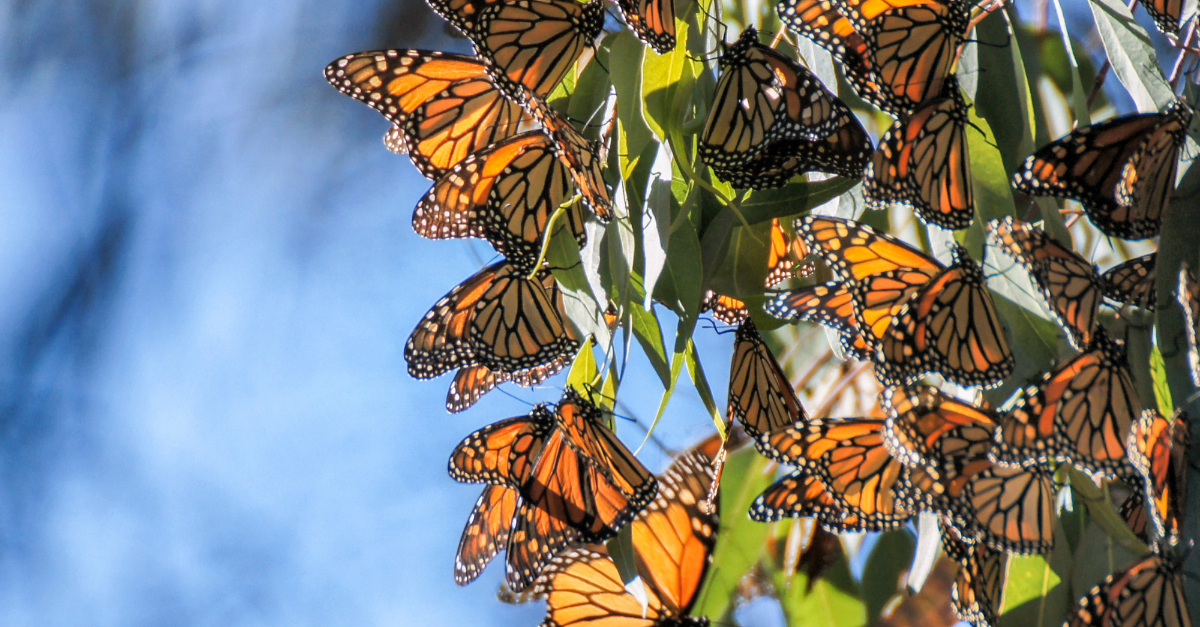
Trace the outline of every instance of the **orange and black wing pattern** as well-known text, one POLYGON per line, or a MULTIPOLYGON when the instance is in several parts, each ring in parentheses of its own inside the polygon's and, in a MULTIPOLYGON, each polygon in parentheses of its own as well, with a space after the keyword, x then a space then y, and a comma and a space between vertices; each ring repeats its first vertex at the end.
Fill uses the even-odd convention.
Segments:
POLYGON ((1187 451, 1190 444, 1190 434, 1186 414, 1179 409, 1171 419, 1164 418, 1154 409, 1147 409, 1132 425, 1129 437, 1129 460, 1141 478, 1147 497, 1149 519, 1154 530, 1153 536, 1156 542, 1165 542, 1169 547, 1179 541, 1179 529, 1182 524, 1184 501, 1186 497, 1187 461, 1187 451))
MULTIPOLYGON (((549 136, 539 131, 530 131, 493 144, 466 157, 445 174, 417 204, 412 220, 413 228, 418 234, 431 239, 470 238, 485 238, 509 261, 528 273, 537 259, 552 215, 574 191, 570 173, 556 157, 549 136)), ((566 210, 562 222, 581 247, 586 243, 583 208, 577 203, 572 203, 566 210)))
POLYGON ((1192 115, 1192 107, 1178 99, 1161 114, 1139 114, 1119 117, 1078 129, 1040 149, 1029 157, 1013 177, 1014 188, 1027 193, 1078 200, 1092 223, 1103 232, 1114 237, 1137 240, 1156 236, 1161 228, 1161 215, 1174 188, 1174 175, 1179 150, 1192 115))
POLYGON ((1006 577, 1007 553, 990 548, 984 543, 968 543, 959 538, 952 529, 952 523, 944 518, 941 520, 942 534, 942 543, 947 555, 958 563, 959 569, 951 589, 951 596, 953 608, 958 618, 978 627, 993 627, 999 625, 998 619, 1006 577))
POLYGON ((991 453, 992 458, 1007 465, 1043 464, 1052 461, 1070 461, 1083 471, 1110 477, 1125 473, 1128 467, 1127 442, 1132 424, 1142 412, 1142 406, 1131 376, 1123 347, 1113 342, 1099 326, 1091 348, 1044 376, 1037 385, 1025 390, 1006 405, 1004 418, 996 436, 996 446, 991 453))
POLYGON ((770 315, 785 320, 801 320, 818 323, 837 332, 839 336, 839 346, 845 359, 872 360, 872 353, 859 329, 854 310, 853 295, 847 283, 839 281, 825 283, 781 292, 766 301, 763 309, 770 315))
POLYGON ((608 222, 613 216, 612 196, 603 177, 603 160, 599 145, 586 139, 560 114, 554 110, 543 100, 535 97, 527 101, 531 113, 551 139, 554 152, 569 171, 576 188, 583 201, 601 222, 608 222))
POLYGON ((972 223, 974 212, 970 170, 965 131, 967 117, 964 103, 957 97, 945 97, 923 103, 909 115, 901 118, 882 138, 866 170, 863 194, 870 209, 885 209, 896 202, 912 208, 923 222, 948 230, 964 229, 972 223))
POLYGON ((648 44, 659 54, 665 54, 674 49, 676 42, 675 19, 675 0, 618 0, 618 5, 626 22, 640 40, 648 44))
POLYGON ((537 463, 547 440, 554 429, 554 417, 546 405, 536 405, 529 415, 505 419, 482 428, 467 436, 453 451, 448 466, 449 475, 457 481, 471 483, 486 483, 519 488, 528 478, 537 463))
POLYGON ((1170 554, 1150 553, 1129 566, 1111 574, 1089 591, 1071 612, 1063 627, 1188 627, 1192 625, 1186 602, 1181 563, 1170 554))
POLYGON ((912 500, 907 490, 907 473, 904 466, 887 451, 883 436, 884 420, 873 418, 845 418, 841 419, 810 419, 806 425, 785 428, 758 439, 755 444, 761 452, 779 462, 798 466, 797 471, 785 478, 790 485, 803 491, 794 501, 816 502, 821 509, 822 487, 837 506, 836 514, 821 518, 821 522, 832 531, 885 530, 903 525, 917 512, 908 505, 912 500), (816 481, 806 480, 811 475, 816 481))
POLYGON ((435 377, 451 369, 482 365, 494 370, 515 374, 569 360, 578 348, 578 343, 566 330, 557 285, 549 271, 542 271, 532 280, 508 262, 502 261, 485 268, 463 282, 435 304, 413 331, 405 347, 405 355, 410 375, 421 379, 435 377))
POLYGON ((1104 272, 1101 276, 1104 292, 1104 296, 1118 302, 1152 311, 1156 308, 1156 269, 1157 252, 1135 258, 1117 265, 1104 272))
POLYGON ((727 419, 739 421, 752 438, 804 421, 807 416, 788 378, 755 327, 754 322, 748 319, 740 324, 735 341, 730 376, 727 419))
POLYGON ((1168 35, 1175 35, 1179 32, 1185 1, 1181 0, 1143 0, 1140 4, 1145 8, 1147 12, 1153 19, 1158 29, 1168 35))
POLYGON ((562 80, 586 48, 590 47, 602 28, 604 16, 603 3, 597 0, 584 4, 571 0, 518 0, 493 4, 481 11, 469 34, 478 56, 486 62, 488 69, 498 88, 515 101, 524 104, 528 98, 546 96, 562 80))
POLYGON ((850 21, 838 11, 831 0, 784 0, 777 5, 777 11, 783 23, 792 31, 808 38, 827 50, 842 64, 843 74, 847 81, 863 100, 882 110, 891 110, 897 108, 876 81, 866 43, 850 21))
POLYGON ((809 249, 820 255, 841 279, 856 282, 877 274, 890 271, 918 272, 931 278, 943 270, 943 266, 934 259, 900 240, 879 232, 865 224, 842 218, 808 215, 796 220, 796 234, 802 238, 809 249))
POLYGON ((519 496, 513 488, 503 485, 486 485, 469 517, 460 540, 456 555, 454 576, 457 585, 465 585, 476 579, 500 550, 505 550, 508 544, 512 519, 516 512, 519 496))
POLYGON ((709 455, 693 450, 675 461, 660 478, 662 489, 659 495, 631 524, 636 569, 645 582, 646 606, 627 593, 615 566, 604 547, 596 545, 577 547, 560 554, 551 561, 539 579, 537 588, 547 599, 546 627, 578 627, 598 625, 657 627, 703 625, 706 621, 688 616, 707 571, 718 530, 718 514, 704 509, 705 497, 715 480, 709 455))
POLYGON ((447 392, 446 405, 448 413, 458 413, 471 407, 484 395, 502 383, 511 382, 523 387, 534 387, 565 368, 566 360, 556 360, 550 363, 513 374, 494 370, 481 365, 465 367, 458 371, 447 392))
POLYGON ((960 47, 965 39, 970 5, 960 0, 833 0, 833 4, 861 35, 877 82, 892 105, 884 109, 899 116, 929 100, 943 95, 947 89, 957 89, 957 86, 949 86, 960 47))
POLYGON ((1003 252, 1018 261, 1030 276, 1055 317, 1067 333, 1068 338, 1077 350, 1085 350, 1090 345, 1097 320, 1099 305, 1106 290, 1105 282, 1098 274, 1094 265, 1073 251, 1070 247, 1047 235, 1043 230, 1008 216, 1003 220, 994 220, 988 224, 988 238, 1003 252))
POLYGON ((949 268, 922 286, 900 307, 880 339, 876 374, 885 385, 907 385, 930 371, 939 374, 949 381, 965 386, 995 387, 1010 375, 1015 367, 1015 359, 981 269, 960 245, 955 244, 951 246, 954 262, 949 268))
POLYGON ((393 151, 406 152, 423 175, 437 179, 469 155, 516 134, 524 114, 517 104, 505 98, 492 84, 484 63, 478 59, 456 54, 418 50, 383 50, 346 55, 325 68, 326 79, 342 92, 379 110, 394 126, 387 136, 387 144, 393 151))
POLYGON ((948 395, 933 387, 924 386, 912 387, 886 387, 881 396, 881 403, 889 415, 884 428, 884 441, 890 453, 906 465, 935 467, 948 458, 968 457, 973 458, 986 453, 990 448, 998 417, 992 412, 948 395))

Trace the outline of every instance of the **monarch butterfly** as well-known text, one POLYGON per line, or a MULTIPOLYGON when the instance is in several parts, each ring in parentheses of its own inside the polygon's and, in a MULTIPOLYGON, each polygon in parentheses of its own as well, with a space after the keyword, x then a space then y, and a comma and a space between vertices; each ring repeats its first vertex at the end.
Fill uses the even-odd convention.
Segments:
POLYGON ((441 17, 447 21, 465 35, 470 35, 480 13, 488 7, 503 1, 504 0, 426 0, 429 7, 441 17))
POLYGON ((377 109, 394 125, 385 138, 385 143, 395 152, 408 153, 414 164, 425 177, 437 179, 470 154, 516 134, 524 114, 519 106, 503 97, 489 79, 484 63, 475 58, 449 53, 418 50, 383 50, 346 55, 325 67, 325 79, 340 91, 377 109))
POLYGON ((1130 374, 1123 347, 1108 338, 1102 327, 1097 327, 1091 348, 1045 375, 1037 385, 1025 389, 1002 408, 1005 415, 995 437, 996 445, 989 454, 996 462, 1011 466, 1042 464, 1054 461, 1069 461, 1087 472, 1111 477, 1123 473, 1127 465, 1126 442, 1133 422, 1141 412, 1142 407, 1130 374))
POLYGON ((604 18, 603 2, 596 0, 583 4, 570 0, 517 0, 512 2, 493 4, 481 10, 469 33, 478 56, 484 59, 497 88, 514 101, 525 104, 528 98, 549 94, 600 32, 604 18))
POLYGON ((995 550, 1025 554, 1050 552, 1054 546, 1053 529, 1055 510, 1055 493, 1051 471, 1042 465, 1027 469, 995 466, 985 455, 974 457, 948 457, 935 468, 919 467, 909 469, 911 503, 910 507, 942 513, 950 517, 961 536, 981 541, 995 550))
POLYGON ((648 44, 659 54, 665 54, 673 50, 676 44, 675 17, 675 0, 618 0, 618 5, 627 23, 639 39, 648 44))
POLYGON ((780 187, 786 184, 797 175, 812 171, 834 174, 851 178, 861 178, 873 148, 869 138, 856 118, 850 116, 842 119, 840 127, 829 136, 818 140, 799 138, 781 140, 772 144, 745 164, 734 168, 713 168, 716 175, 736 188, 765 189, 780 187))
POLYGON ((1003 220, 992 220, 988 226, 988 237, 999 249, 1019 262, 1029 274, 1059 323, 1067 332, 1068 339, 1077 350, 1085 350, 1090 343, 1096 325, 1098 308, 1104 291, 1104 284, 1094 265, 1041 230, 1026 223, 1008 217, 1003 220))
POLYGON ((965 134, 966 112, 956 85, 952 85, 952 96, 924 102, 908 116, 902 117, 880 140, 879 145, 866 169, 863 193, 869 209, 885 209, 893 203, 903 204, 912 208, 923 222, 948 230, 964 229, 970 225, 974 216, 969 159, 965 134))
MULTIPOLYGON (((538 258, 550 218, 571 192, 570 174, 554 155, 550 138, 540 131, 530 131, 499 142, 467 157, 441 178, 418 203, 413 215, 413 227, 418 234, 431 239, 475 237, 486 239, 519 270, 528 273, 538 258)), ((582 248, 586 240, 583 211, 577 202, 565 210, 565 226, 582 248)))
POLYGON ((745 427, 747 434, 754 438, 806 420, 807 416, 788 378, 758 332, 752 320, 747 319, 739 325, 734 346, 729 385, 727 419, 732 422, 736 418, 745 427))
POLYGON ((1006 579, 1007 553, 990 548, 984 543, 967 543, 960 539, 952 529, 952 523, 943 516, 941 537, 947 556, 957 562, 959 566, 951 592, 952 605, 958 618, 977 627, 993 627, 998 625, 999 609, 1002 605, 1002 597, 1006 579))
POLYGON ((1077 607, 1070 615, 1063 627, 1191 627, 1191 621, 1184 592, 1180 560, 1168 553, 1152 553, 1141 558, 1129 566, 1113 573, 1091 589, 1079 602, 1077 607))
POLYGON ((1178 543, 1178 534, 1182 519, 1187 477, 1187 450, 1190 444, 1190 436, 1186 414, 1179 409, 1169 421, 1155 410, 1147 408, 1132 425, 1128 440, 1129 460, 1143 481, 1148 512, 1156 540, 1171 545, 1178 543))
POLYGON ((544 627, 569 627, 598 624, 637 625, 648 627, 679 627, 708 625, 707 619, 689 616, 708 568, 719 527, 718 513, 704 508, 705 496, 715 481, 710 456, 699 450, 693 450, 676 460, 660 477, 661 489, 658 496, 631 522, 632 538, 636 567, 645 585, 646 605, 627 592, 615 565, 603 546, 587 545, 571 549, 553 558, 539 579, 536 590, 544 594, 548 602, 544 627))
POLYGON ((532 387, 541 383, 563 369, 567 363, 567 359, 557 359, 549 363, 516 373, 509 373, 493 370, 481 365, 477 365, 461 368, 456 374, 447 393, 446 408, 449 413, 458 413, 471 407, 485 394, 502 383, 511 382, 523 387, 532 387))
POLYGON ((840 278, 853 283, 852 292, 855 315, 867 346, 876 354, 877 374, 885 385, 904 384, 928 371, 939 371, 946 379, 968 386, 997 384, 1011 373, 1015 362, 979 268, 961 247, 952 247, 954 262, 949 268, 904 243, 860 223, 844 219, 809 215, 797 220, 797 232, 811 249, 817 250, 840 278))
POLYGON ((603 223, 609 221, 612 216, 612 203, 611 196, 602 174, 603 158, 599 153, 599 145, 587 140, 560 114, 551 108, 543 99, 534 97, 528 100, 529 111, 550 137, 555 154, 567 168, 584 202, 603 223))
POLYGON ((570 387, 552 413, 546 405, 537 405, 529 415, 501 421, 469 435, 453 452, 448 469, 454 480, 502 485, 517 491, 519 497, 509 530, 507 549, 507 582, 515 590, 523 590, 531 584, 551 556, 571 541, 598 542, 610 537, 653 499, 658 486, 654 477, 600 421, 599 410, 570 387))
POLYGON ((876 82, 865 42, 859 33, 845 16, 840 13, 831 0, 785 0, 777 5, 777 11, 783 23, 791 30, 810 39, 825 48, 842 64, 843 74, 847 81, 863 100, 884 111, 902 111, 904 107, 894 105, 876 82))
POLYGON ((1029 157, 1013 177, 1015 189, 1034 195, 1045 195, 1078 200, 1092 223, 1103 232, 1114 237, 1136 240, 1157 236, 1161 227, 1161 217, 1167 206, 1174 184, 1179 151, 1193 113, 1192 109, 1183 99, 1177 99, 1162 113, 1123 116, 1076 130, 1043 147, 1029 157))
POLYGON ((1154 311, 1156 307, 1156 276, 1155 272, 1157 253, 1135 258, 1110 268, 1101 275, 1101 281, 1104 287, 1104 296, 1116 301, 1154 311))
POLYGON ((727 47, 717 62, 721 75, 716 87, 715 99, 708 115, 698 148, 700 157, 713 168, 731 169, 744 164, 772 143, 781 139, 799 139, 818 140, 835 132, 847 118, 853 117, 848 108, 829 92, 815 75, 789 58, 758 42, 757 30, 751 26, 745 29, 735 43, 727 47))
POLYGON ((858 327, 853 308, 853 296, 847 284, 839 280, 781 292, 766 301, 763 309, 770 315, 785 320, 801 320, 819 323, 836 331, 839 336, 839 346, 845 359, 870 360, 872 355, 858 327))
POLYGON ((1178 33, 1184 6, 1183 0, 1148 0, 1140 3, 1155 22, 1158 29, 1165 34, 1174 35, 1178 33))
POLYGON ((940 96, 951 74, 967 29, 970 5, 960 0, 834 0, 834 4, 861 35, 867 49, 877 81, 886 89, 891 100, 915 105, 940 96))
POLYGON ((578 348, 578 341, 572 337, 564 325, 560 292, 552 274, 546 270, 539 271, 536 278, 530 279, 507 261, 501 261, 479 271, 439 300, 417 325, 406 343, 405 357, 410 375, 420 379, 432 378, 454 368, 483 365, 492 370, 514 374, 569 360, 578 348))
MULTIPOLYGON (((486 485, 469 516, 456 552, 454 578, 459 585, 465 585, 476 579, 499 551, 508 547, 511 524, 518 508, 519 496, 516 490, 505 485, 486 485)), ((565 531, 568 535, 573 536, 573 532, 565 531)))
POLYGON ((1183 264, 1180 270, 1178 287, 1176 291, 1176 297, 1184 313, 1185 328, 1188 345, 1188 355, 1191 377, 1194 384, 1200 388, 1200 346, 1197 341, 1200 336, 1200 286, 1193 271, 1183 264))
POLYGON ((883 432, 885 445, 893 456, 908 466, 936 466, 948 457, 976 457, 987 452, 990 447, 997 420, 993 413, 947 395, 933 387, 921 386, 916 388, 902 387, 886 387, 881 394, 881 402, 888 415, 883 432))
POLYGON ((1149 542, 1149 534, 1148 529, 1150 525, 1148 510, 1145 499, 1139 490, 1133 490, 1121 504, 1118 511, 1122 519, 1133 533, 1144 542, 1149 542))
POLYGON ((705 294, 700 306, 699 313, 711 312, 712 316, 723 323, 731 325, 740 324, 749 318, 749 311, 745 302, 735 298, 719 294, 709 289, 705 294))
MULTIPOLYGON (((905 467, 888 453, 883 441, 884 420, 873 418, 845 418, 841 419, 810 419, 806 424, 780 429, 759 438, 755 443, 760 452, 777 461, 799 467, 787 478, 787 485, 799 488, 802 492, 780 499, 785 502, 796 502, 816 487, 824 488, 838 508, 821 507, 827 513, 819 518, 830 531, 880 531, 903 525, 916 511, 907 505, 913 500, 907 492, 905 467), (806 481, 810 475, 816 481, 806 481)), ((774 514, 765 506, 770 498, 764 494, 752 509, 761 509, 760 514, 774 519, 791 514, 783 513, 774 514)))
MULTIPOLYGON (((1015 361, 981 270, 962 246, 951 245, 953 263, 946 270, 918 288, 900 308, 881 338, 877 358, 876 376, 887 385, 910 383, 928 372, 936 372, 948 380, 966 386, 992 387, 1000 384, 1014 369, 1015 361)), ((856 292, 856 301, 869 302, 873 294, 869 289, 875 284, 862 283, 856 292)))

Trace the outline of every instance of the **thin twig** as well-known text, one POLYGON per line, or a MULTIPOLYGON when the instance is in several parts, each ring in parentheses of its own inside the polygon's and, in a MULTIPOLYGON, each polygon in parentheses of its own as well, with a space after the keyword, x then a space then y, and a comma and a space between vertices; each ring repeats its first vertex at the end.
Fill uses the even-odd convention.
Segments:
POLYGON ((1197 22, 1200 18, 1194 16, 1189 23, 1185 36, 1182 42, 1181 50, 1173 69, 1169 81, 1173 91, 1176 87, 1181 74, 1185 61, 1189 54, 1189 47, 1195 39, 1197 32, 1197 22))

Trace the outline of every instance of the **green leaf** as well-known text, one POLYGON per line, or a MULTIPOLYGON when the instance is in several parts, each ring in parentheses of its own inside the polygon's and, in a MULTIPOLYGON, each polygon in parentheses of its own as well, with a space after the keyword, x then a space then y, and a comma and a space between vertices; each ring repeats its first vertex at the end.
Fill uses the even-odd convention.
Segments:
POLYGON ((807 577, 797 575, 780 593, 780 601, 789 627, 856 627, 867 624, 867 608, 852 577, 845 557, 841 556, 838 560, 825 569, 820 577, 809 587, 807 577))
POLYGON ((1090 116, 1086 102, 1087 96, 1083 89, 1079 73, 1079 65, 1073 50, 1066 20, 1061 5, 1061 0, 1055 0, 1055 9, 1057 13, 1064 51, 1066 55, 1070 72, 1070 99, 1077 124, 1081 127, 1091 125, 1090 116))
POLYGON ((916 546, 913 536, 907 530, 901 529, 888 532, 880 536, 865 565, 862 575, 862 596, 866 606, 869 623, 873 624, 878 620, 883 609, 893 597, 902 592, 905 587, 903 577, 912 563, 916 546))
POLYGON ((1158 112, 1175 98, 1173 91, 1163 75, 1151 41, 1145 30, 1138 24, 1122 0, 1092 0, 1088 4, 1092 11, 1095 22, 1113 71, 1127 90, 1140 112, 1158 112))
MULTIPOLYGON (((669 248, 672 203, 671 182, 655 176, 651 179, 643 221, 643 233, 641 237, 645 287, 646 296, 653 294, 655 286, 665 266, 669 248)), ((651 308, 651 298, 644 297, 643 308, 651 308)), ((658 157, 663 158, 664 154, 659 152, 658 157)))
POLYGON ((643 308, 640 302, 645 302, 644 287, 636 277, 633 284, 636 299, 631 299, 628 310, 631 318, 634 334, 655 371, 659 376, 665 388, 670 385, 670 366, 667 361, 661 326, 652 304, 649 308, 643 308))
MULTIPOLYGON (((611 66, 609 54, 613 41, 618 37, 614 34, 606 37, 597 48, 596 55, 584 68, 575 82, 567 111, 571 119, 589 123, 589 128, 599 127, 593 124, 600 115, 602 107, 608 99, 612 87, 611 76, 607 68, 611 66)), ((575 73, 571 71, 568 75, 573 77, 575 73)))
POLYGON ((719 621, 731 611, 734 593, 746 572, 764 556, 769 525, 752 521, 746 514, 753 500, 771 483, 772 475, 766 471, 768 460, 757 453, 753 447, 748 446, 729 454, 722 474, 720 494, 720 530, 713 553, 713 559, 699 593, 693 615, 710 617, 719 621))
POLYGON ((617 114, 624 137, 623 149, 627 155, 639 155, 653 138, 643 110, 641 64, 641 60, 646 48, 633 34, 631 30, 621 30, 605 40, 612 40, 610 60, 620 60, 608 65, 617 99, 617 114))
POLYGON ((641 66, 642 92, 644 99, 645 119, 652 132, 665 142, 673 128, 677 127, 681 121, 672 117, 676 104, 676 92, 681 88, 681 80, 685 72, 691 71, 693 62, 688 59, 687 44, 688 22, 677 22, 677 44, 672 52, 662 55, 651 54, 643 56, 641 66))
POLYGON ((713 420, 716 429, 724 436, 726 427, 720 411, 716 404, 693 342, 689 337, 685 353, 686 362, 693 382, 702 401, 713 420))
POLYGON ((584 341, 572 364, 567 377, 567 382, 569 386, 574 388, 586 397, 590 396, 591 392, 599 387, 600 382, 599 373, 590 341, 584 341))
POLYGON ((995 137, 987 121, 977 115, 974 106, 969 113, 969 123, 966 130, 971 167, 972 190, 978 218, 984 222, 1016 215, 1009 178, 1004 164, 1004 160, 996 146, 995 137))
POLYGON ((770 223, 763 222, 748 228, 739 226, 732 229, 723 261, 709 281, 709 288, 721 294, 740 298, 763 295, 765 281, 768 273, 767 264, 771 246, 770 235, 771 227, 770 223))
POLYGON ((682 317, 696 317, 702 297, 703 261, 701 255, 700 243, 695 230, 688 216, 681 210, 675 210, 670 225, 669 250, 671 251, 666 260, 666 264, 661 276, 654 289, 654 297, 682 317))
POLYGON ((1092 587, 1113 571, 1126 565, 1143 553, 1132 551, 1115 542, 1098 521, 1092 519, 1084 530, 1079 548, 1076 552, 1071 582, 1073 591, 1072 599, 1078 599, 1092 587))
MULTIPOLYGON (((978 46, 980 81, 974 102, 980 116, 987 120, 995 135, 998 149, 1002 157, 1002 170, 1012 173, 1033 149, 1034 111, 1029 82, 1020 44, 1009 23, 1015 21, 1015 13, 1006 7, 987 16, 976 26, 975 37, 981 41, 990 43, 1009 42, 1007 46, 978 46), (1009 20, 1005 19, 1004 12, 1008 12, 1009 20)), ((972 160, 972 170, 978 161, 977 157, 972 160)))
MULTIPOLYGON (((580 337, 593 336, 602 347, 607 347, 611 340, 611 335, 603 317, 603 312, 598 305, 581 260, 581 252, 575 239, 561 230, 553 235, 547 248, 547 260, 562 292, 564 308, 570 323, 578 329, 580 337)), ((593 232, 589 236, 596 237, 598 232, 593 232)))
POLYGON ((840 177, 836 177, 822 181, 809 183, 803 180, 794 180, 784 187, 775 189, 751 191, 745 200, 739 203, 743 215, 749 224, 753 225, 769 221, 776 218, 788 218, 809 211, 838 197, 858 185, 859 180, 840 177))
POLYGON ((1159 413, 1163 416, 1172 416, 1174 412, 1174 403, 1171 395, 1164 361, 1158 347, 1154 346, 1151 350, 1150 357, 1150 368, 1153 381, 1153 388, 1154 396, 1159 413))
POLYGON ((626 524, 618 531, 617 535, 605 542, 606 547, 616 566, 620 577, 623 584, 627 584, 639 575, 635 564, 632 530, 632 525, 626 524))
MULTIPOLYGON (((1010 555, 1003 598, 1003 608, 999 623, 1001 627, 1061 627, 1068 608, 1075 600, 1070 594, 1068 582, 1064 580, 1071 571, 1071 558, 1069 550, 1057 549, 1049 555, 1010 555)), ((1062 535, 1061 527, 1055 524, 1055 544, 1063 548, 1067 545, 1062 535)))

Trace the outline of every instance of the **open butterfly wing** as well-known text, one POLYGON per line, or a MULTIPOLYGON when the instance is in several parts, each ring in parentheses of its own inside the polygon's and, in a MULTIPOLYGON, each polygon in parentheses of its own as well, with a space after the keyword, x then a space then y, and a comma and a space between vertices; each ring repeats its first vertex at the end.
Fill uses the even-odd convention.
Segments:
POLYGON ((487 485, 471 513, 465 527, 456 553, 454 577, 458 585, 465 585, 476 579, 498 552, 507 547, 512 520, 517 508, 518 494, 514 489, 500 485, 487 485))

